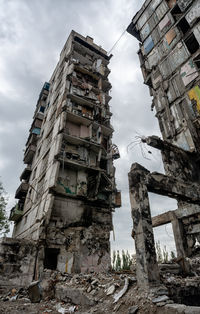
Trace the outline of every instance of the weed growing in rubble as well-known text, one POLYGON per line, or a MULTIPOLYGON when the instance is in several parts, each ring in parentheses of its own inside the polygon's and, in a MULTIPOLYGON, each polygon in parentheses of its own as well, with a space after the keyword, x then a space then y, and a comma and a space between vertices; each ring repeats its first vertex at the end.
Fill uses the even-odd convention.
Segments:
POLYGON ((115 249, 113 252, 112 263, 112 269, 115 271, 130 270, 130 266, 132 265, 132 258, 127 249, 126 253, 123 249, 120 255, 120 253, 118 249, 116 253, 115 249))

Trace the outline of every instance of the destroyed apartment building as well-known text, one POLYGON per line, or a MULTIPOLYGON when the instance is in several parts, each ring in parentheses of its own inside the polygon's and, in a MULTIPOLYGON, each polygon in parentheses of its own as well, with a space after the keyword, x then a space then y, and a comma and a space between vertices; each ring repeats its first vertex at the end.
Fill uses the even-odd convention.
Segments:
POLYGON ((154 285, 160 281, 156 258, 152 227, 160 226, 171 222, 173 230, 178 259, 184 272, 188 272, 187 258, 195 255, 197 250, 195 244, 200 241, 200 105, 200 1, 184 0, 146 0, 141 8, 133 18, 127 30, 132 35, 139 41, 139 49, 138 53, 145 84, 149 87, 150 95, 153 96, 152 109, 155 108, 156 113, 163 139, 153 136, 142 138, 143 142, 161 151, 166 175, 155 172, 151 173, 139 164, 133 164, 129 176, 130 194, 133 222, 133 235, 136 242, 138 283, 142 286, 154 285), (178 208, 152 218, 150 212, 148 192, 151 192, 176 199, 178 203, 178 208))
POLYGON ((112 214, 115 207, 121 207, 121 196, 115 185, 115 169, 113 165, 113 160, 119 158, 118 147, 111 142, 113 130, 110 121, 112 115, 109 105, 111 84, 108 80, 109 70, 108 65, 110 59, 105 50, 95 44, 90 36, 84 37, 74 31, 72 31, 60 55, 60 59, 53 73, 49 83, 45 83, 40 93, 29 134, 24 155, 24 162, 26 166, 20 177, 21 183, 16 192, 15 196, 18 201, 17 205, 11 210, 10 218, 14 223, 13 238, 9 242, 26 240, 35 241, 37 249, 33 263, 32 278, 38 279, 44 268, 53 269, 68 273, 94 271, 107 271, 110 266, 110 244, 109 239, 112 228, 112 214))
POLYGON ((32 280, 36 280, 29 287, 32 294, 37 297, 38 302, 48 294, 67 304, 70 303, 78 307, 81 313, 137 313, 200 313, 200 250, 196 243, 200 243, 200 56, 200 0, 146 0, 126 30, 139 41, 139 56, 144 82, 149 88, 153 100, 151 110, 155 109, 163 139, 155 136, 141 137, 141 142, 161 151, 165 174, 149 171, 137 162, 132 165, 129 175, 129 185, 133 227, 132 235, 135 241, 136 253, 136 278, 129 274, 105 273, 110 268, 110 249, 109 236, 112 229, 112 211, 121 205, 121 196, 115 185, 115 169, 112 161, 119 157, 119 150, 111 141, 113 129, 110 123, 111 114, 108 103, 110 99, 109 92, 111 85, 108 80, 110 56, 89 37, 84 37, 72 31, 61 53, 59 62, 49 82, 44 84, 38 100, 25 150, 24 159, 26 166, 20 177, 21 183, 16 192, 17 204, 11 211, 10 220, 15 221, 13 237, 0 239, 0 293, 3 288, 27 286, 32 280), (177 257, 171 264, 158 265, 152 228, 167 224, 172 224, 177 257), (177 208, 151 218, 151 216, 148 192, 177 199, 177 208))

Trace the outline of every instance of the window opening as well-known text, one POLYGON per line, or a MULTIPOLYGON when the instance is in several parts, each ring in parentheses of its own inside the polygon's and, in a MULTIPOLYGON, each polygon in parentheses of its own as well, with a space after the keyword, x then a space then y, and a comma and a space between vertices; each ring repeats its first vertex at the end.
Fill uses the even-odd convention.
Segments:
POLYGON ((44 268, 55 270, 56 270, 57 266, 57 263, 58 255, 60 251, 60 249, 54 248, 45 248, 45 253, 44 264, 44 268))
POLYGON ((183 34, 186 34, 187 32, 190 28, 190 26, 185 18, 183 17, 178 23, 177 25, 180 30, 181 30, 183 34))
POLYGON ((199 44, 195 37, 193 33, 185 40, 185 43, 189 52, 192 54, 196 52, 199 48, 199 44))

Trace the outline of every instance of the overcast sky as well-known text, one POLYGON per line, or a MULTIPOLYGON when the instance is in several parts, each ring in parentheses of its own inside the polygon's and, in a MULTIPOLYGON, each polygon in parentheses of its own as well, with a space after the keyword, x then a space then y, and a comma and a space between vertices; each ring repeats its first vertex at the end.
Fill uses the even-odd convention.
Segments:
MULTIPOLYGON (((60 52, 72 29, 80 33, 84 36, 88 35, 94 38, 95 43, 102 46, 105 50, 109 51, 116 41, 127 27, 133 16, 140 8, 144 1, 140 0, 36 0, 0 0, 0 20, 1 24, 0 33, 0 177, 9 196, 8 212, 15 202, 14 197, 15 192, 20 183, 19 176, 24 168, 23 161, 23 153, 38 96, 44 82, 48 81, 58 61, 60 52)), ((120 160, 115 161, 117 185, 122 192, 122 206, 114 215, 114 228, 116 241, 112 241, 112 249, 127 249, 133 253, 133 241, 130 235, 132 223, 128 191, 128 179, 127 175, 133 162, 140 163, 151 171, 162 171, 162 164, 159 152, 150 148, 142 149, 139 144, 134 147, 127 152, 127 147, 137 136, 160 135, 155 112, 151 111, 151 98, 148 91, 148 87, 144 85, 137 54, 138 46, 137 40, 126 32, 113 51, 113 57, 110 64, 111 73, 109 77, 112 85, 111 95, 112 99, 110 103, 113 116, 112 121, 115 131, 113 138, 113 142, 118 145, 121 156, 120 160), (147 153, 149 149, 153 154, 147 153)), ((152 195, 150 196, 152 216, 176 208, 176 202, 168 198, 152 195)), ((160 239, 162 245, 166 244, 169 251, 173 248, 173 238, 170 224, 166 227, 156 228, 155 232, 156 240, 160 239)))

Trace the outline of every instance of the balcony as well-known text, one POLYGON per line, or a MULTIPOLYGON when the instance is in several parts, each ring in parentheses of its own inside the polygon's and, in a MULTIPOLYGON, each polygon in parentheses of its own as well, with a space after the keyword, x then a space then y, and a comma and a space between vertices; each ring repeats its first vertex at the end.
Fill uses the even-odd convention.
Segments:
POLYGON ((101 172, 102 173, 106 171, 96 166, 90 166, 86 160, 79 160, 80 156, 77 154, 67 153, 67 151, 64 157, 63 154, 64 153, 60 153, 56 155, 55 156, 55 160, 56 160, 65 165, 69 168, 76 169, 76 170, 83 169, 89 169, 97 172, 101 172))
POLYGON ((69 94, 68 93, 68 98, 69 98, 73 101, 78 104, 87 106, 91 108, 92 108, 97 104, 94 102, 98 100, 94 100, 88 99, 85 97, 81 95, 77 95, 74 91, 71 90, 69 94))
POLYGON ((38 103, 42 100, 46 100, 47 97, 49 92, 50 87, 50 83, 46 82, 45 82, 39 96, 38 103))
POLYGON ((28 139, 26 143, 26 147, 27 146, 31 144, 36 145, 37 141, 38 138, 36 134, 34 134, 30 133, 28 139))
POLYGON ((15 198, 20 199, 25 197, 28 191, 29 185, 28 183, 24 182, 22 182, 18 188, 15 195, 15 198))
POLYGON ((49 82, 45 82, 43 88, 44 89, 49 91, 50 87, 50 83, 49 82))
POLYGON ((93 72, 82 65, 78 64, 80 65, 75 65, 74 67, 75 71, 77 71, 83 73, 85 75, 87 75, 91 77, 95 80, 98 81, 99 77, 99 76, 98 74, 93 72))
POLYGON ((32 171, 30 166, 27 166, 23 171, 20 177, 20 181, 25 180, 27 180, 25 181, 29 180, 31 174, 31 170, 32 171))
POLYGON ((41 128, 42 123, 44 116, 42 113, 37 112, 34 117, 31 127, 31 131, 33 128, 41 128))
POLYGON ((36 146, 32 144, 28 146, 25 152, 23 162, 24 160, 24 163, 28 164, 32 162, 34 155, 36 151, 36 146))
POLYGON ((82 116, 82 114, 80 115, 75 111, 70 112, 67 108, 67 120, 71 121, 72 122, 82 124, 88 126, 91 124, 91 120, 88 118, 82 116))
POLYGON ((69 134, 68 135, 66 131, 63 135, 64 141, 71 144, 83 146, 98 153, 101 148, 100 144, 99 144, 93 140, 89 138, 83 138, 77 137, 69 134))
POLYGON ((35 127, 31 129, 31 133, 33 134, 40 135, 41 128, 39 128, 35 127))
POLYGON ((11 210, 9 218, 10 221, 12 221, 16 222, 22 217, 23 213, 23 207, 18 204, 15 205, 17 206, 14 206, 11 210))

